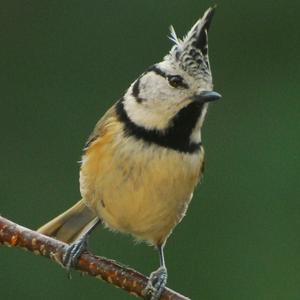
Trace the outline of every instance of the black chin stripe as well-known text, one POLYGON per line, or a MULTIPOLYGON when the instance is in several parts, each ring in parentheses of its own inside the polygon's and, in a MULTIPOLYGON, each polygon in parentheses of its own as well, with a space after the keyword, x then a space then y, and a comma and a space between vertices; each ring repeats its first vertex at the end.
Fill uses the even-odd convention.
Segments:
POLYGON ((166 131, 153 130, 149 130, 135 124, 128 116, 124 108, 123 99, 120 99, 116 106, 116 112, 120 122, 124 123, 125 127, 124 129, 126 134, 151 144, 156 144, 163 147, 186 153, 193 153, 199 151, 201 147, 201 143, 196 143, 190 142, 190 136, 200 116, 203 105, 199 105, 198 103, 192 103, 179 111, 172 121, 170 126, 166 131))
POLYGON ((139 86, 140 82, 140 78, 138 78, 133 85, 132 90, 132 94, 135 98, 137 102, 141 103, 144 100, 140 97, 139 96, 140 90, 139 86))

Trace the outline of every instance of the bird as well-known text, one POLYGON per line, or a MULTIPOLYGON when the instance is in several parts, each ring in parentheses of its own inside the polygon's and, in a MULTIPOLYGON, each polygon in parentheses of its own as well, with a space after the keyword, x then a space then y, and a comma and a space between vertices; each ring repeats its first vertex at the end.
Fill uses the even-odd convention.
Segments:
POLYGON ((65 212, 39 228, 38 232, 55 238, 68 244, 67 252, 63 259, 64 266, 68 269, 74 266, 82 252, 86 250, 88 238, 96 226, 100 223, 112 230, 131 235, 138 241, 144 241, 158 250, 160 264, 158 269, 151 273, 144 292, 148 299, 159 300, 166 286, 168 274, 164 256, 164 247, 175 226, 183 219, 193 195, 194 189, 201 180, 204 170, 204 149, 201 137, 201 131, 209 104, 221 98, 220 94, 213 90, 212 76, 208 54, 208 32, 216 8, 211 6, 182 39, 178 38, 173 26, 171 26, 169 38, 172 42, 172 47, 162 60, 146 69, 129 87, 124 94, 100 119, 86 142, 80 168, 80 191, 82 199, 65 212))

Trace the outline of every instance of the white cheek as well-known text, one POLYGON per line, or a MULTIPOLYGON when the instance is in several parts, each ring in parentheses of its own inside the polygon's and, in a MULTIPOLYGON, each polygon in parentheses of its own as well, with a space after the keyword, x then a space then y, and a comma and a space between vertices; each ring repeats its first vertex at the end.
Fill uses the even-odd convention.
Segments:
POLYGON ((188 97, 187 90, 183 89, 177 89, 170 86, 166 78, 163 77, 152 72, 146 75, 140 80, 139 91, 139 97, 143 99, 152 100, 161 100, 160 105, 170 106, 181 102, 181 100, 188 97))
POLYGON ((141 78, 140 82, 140 86, 139 91, 140 89, 140 94, 139 94, 142 99, 154 99, 158 97, 158 96, 162 99, 165 95, 168 96, 166 83, 166 79, 162 77, 161 76, 151 72, 142 78, 141 78))
POLYGON ((179 99, 184 99, 183 91, 179 91, 171 88, 166 82, 164 78, 154 73, 150 73, 140 79, 139 88, 139 98, 143 100, 139 102, 132 95, 132 86, 125 95, 124 107, 130 119, 137 125, 149 129, 163 130, 167 128, 172 118, 176 115, 178 111, 189 103, 189 100, 183 101, 179 99))
POLYGON ((170 117, 166 110, 161 110, 161 106, 157 107, 153 100, 151 105, 145 102, 149 101, 144 99, 142 103, 138 103, 135 98, 131 96, 126 96, 124 103, 124 107, 130 119, 137 125, 143 127, 147 129, 153 129, 162 130, 166 128, 168 124, 170 117))

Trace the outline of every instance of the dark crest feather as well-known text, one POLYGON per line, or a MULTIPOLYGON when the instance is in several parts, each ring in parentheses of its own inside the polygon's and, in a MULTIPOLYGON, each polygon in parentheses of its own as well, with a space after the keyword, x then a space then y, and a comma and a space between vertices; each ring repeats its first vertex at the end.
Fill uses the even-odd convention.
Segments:
POLYGON ((208 38, 207 34, 209 30, 211 22, 213 18, 215 11, 215 7, 208 9, 206 16, 205 14, 202 20, 203 24, 199 32, 197 32, 198 28, 195 28, 196 32, 195 33, 195 41, 193 42, 193 46, 196 48, 200 49, 203 55, 207 55, 208 47, 208 38))

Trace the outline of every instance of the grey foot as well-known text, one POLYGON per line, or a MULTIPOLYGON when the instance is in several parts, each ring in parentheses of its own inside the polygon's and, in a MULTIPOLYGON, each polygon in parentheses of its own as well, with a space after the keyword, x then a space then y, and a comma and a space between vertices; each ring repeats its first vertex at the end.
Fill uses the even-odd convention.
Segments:
POLYGON ((163 292, 167 282, 167 270, 165 267, 161 267, 155 271, 151 273, 146 289, 145 288, 144 293, 147 297, 147 299, 152 300, 159 300, 163 292))
POLYGON ((78 260, 82 253, 86 251, 87 249, 87 238, 83 237, 82 237, 68 246, 64 255, 62 259, 62 264, 64 265, 68 272, 70 278, 70 269, 75 266, 78 262, 78 260))

